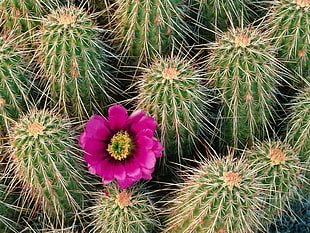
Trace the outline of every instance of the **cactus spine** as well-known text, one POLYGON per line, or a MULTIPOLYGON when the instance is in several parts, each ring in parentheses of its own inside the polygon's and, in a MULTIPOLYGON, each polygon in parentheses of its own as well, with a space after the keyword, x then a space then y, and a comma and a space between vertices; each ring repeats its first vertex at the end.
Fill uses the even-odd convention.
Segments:
POLYGON ((310 63, 310 39, 309 35, 310 31, 310 0, 279 0, 277 1, 272 1, 272 7, 269 15, 269 19, 267 25, 271 35, 275 38, 275 42, 280 49, 279 52, 279 57, 287 62, 288 68, 296 71, 310 82, 310 75, 309 71, 310 63))
MULTIPOLYGON (((5 174, 14 174, 10 184, 14 188, 21 186, 20 200, 21 206, 32 211, 42 210, 43 222, 47 223, 60 224, 67 216, 67 219, 77 213, 80 207, 83 197, 80 192, 82 189, 81 184, 82 180, 78 171, 78 158, 73 152, 73 144, 72 133, 70 130, 70 122, 58 115, 44 110, 33 110, 18 120, 10 132, 10 148, 8 152, 9 158, 9 163, 5 174)), ((35 215, 42 212, 32 212, 35 215)))
POLYGON ((38 40, 40 44, 36 52, 43 76, 42 82, 45 87, 44 91, 49 94, 56 103, 56 105, 66 113, 82 119, 91 115, 94 111, 99 109, 111 99, 110 95, 112 90, 116 90, 116 84, 108 72, 106 60, 109 54, 99 36, 100 28, 95 26, 92 14, 88 15, 83 9, 71 6, 55 8, 48 16, 43 19, 43 27, 38 33, 38 40))
POLYGON ((118 46, 122 54, 132 56, 138 58, 138 63, 145 62, 159 54, 165 54, 169 53, 171 44, 179 43, 180 44, 185 42, 184 38, 185 32, 189 31, 182 17, 185 11, 181 0, 165 0, 161 1, 155 0, 143 0, 139 1, 133 0, 116 0, 116 9, 112 19, 112 26, 117 34, 116 38, 119 38, 119 44, 118 46))
POLYGON ((271 141, 267 142, 263 142, 256 145, 254 147, 247 156, 254 169, 257 170, 257 176, 262 177, 261 182, 266 185, 266 190, 269 194, 266 200, 270 205, 269 211, 274 215, 285 207, 285 203, 288 203, 289 199, 297 195, 301 184, 307 180, 302 175, 305 168, 302 167, 298 154, 289 146, 280 141, 271 141))
POLYGON ((142 109, 149 113, 158 122, 158 131, 160 136, 160 140, 165 150, 167 160, 175 162, 182 163, 182 158, 197 141, 199 130, 206 131, 206 122, 208 122, 205 110, 208 103, 208 94, 206 85, 203 84, 204 78, 204 69, 196 66, 194 59, 181 58, 181 55, 176 56, 172 55, 169 57, 157 57, 150 66, 146 68, 141 78, 136 84, 138 88, 137 105, 137 109, 142 109))
POLYGON ((208 61, 210 70, 215 84, 221 91, 222 104, 224 117, 222 126, 224 138, 229 145, 243 149, 245 145, 251 146, 256 138, 254 137, 263 138, 267 134, 270 124, 272 118, 271 107, 276 100, 275 94, 277 90, 275 85, 280 83, 281 78, 277 70, 280 66, 275 57, 275 49, 270 43, 266 35, 251 27, 233 29, 222 34, 215 43, 210 43, 209 46, 212 51, 208 61))
POLYGON ((199 168, 192 168, 185 175, 186 179, 185 183, 177 184, 177 188, 174 193, 174 198, 168 201, 169 206, 168 211, 169 217, 166 222, 168 227, 165 232, 177 232, 181 233, 194 232, 216 233, 221 232, 233 233, 234 232, 253 232, 258 229, 262 229, 262 219, 267 217, 263 210, 263 186, 255 179, 256 171, 250 169, 247 161, 243 159, 237 160, 232 159, 231 154, 224 158, 201 162, 199 168))
POLYGON ((90 209, 93 220, 90 224, 92 227, 91 232, 131 233, 132 232, 138 233, 147 232, 151 232, 160 226, 158 217, 156 217, 156 208, 153 203, 148 194, 144 192, 145 188, 140 184, 134 185, 129 188, 122 190, 114 183, 112 183, 105 187, 104 192, 98 193, 97 195, 96 202, 90 209))
POLYGON ((8 127, 8 123, 10 119, 17 119, 20 113, 27 109, 28 103, 29 102, 27 96, 28 91, 27 84, 28 83, 26 78, 29 74, 26 70, 23 64, 22 57, 24 53, 18 48, 19 46, 17 40, 17 38, 13 38, 12 33, 7 35, 2 35, 0 38, 0 80, 0 123, 1 131, 0 135, 5 134, 8 127))

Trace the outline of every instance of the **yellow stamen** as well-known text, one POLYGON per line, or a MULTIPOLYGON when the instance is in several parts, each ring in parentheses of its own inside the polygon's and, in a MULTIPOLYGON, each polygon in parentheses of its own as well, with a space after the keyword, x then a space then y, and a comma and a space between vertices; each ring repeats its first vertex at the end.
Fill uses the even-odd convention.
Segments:
POLYGON ((120 131, 112 137, 111 142, 108 146, 108 148, 107 150, 112 157, 117 160, 121 160, 126 159, 131 153, 132 148, 133 150, 133 146, 132 141, 129 134, 125 131, 120 131))
POLYGON ((236 172, 228 171, 230 172, 223 172, 223 175, 222 180, 224 180, 225 185, 229 187, 230 190, 235 186, 239 184, 241 181, 241 176, 236 172))
POLYGON ((166 67, 162 72, 163 79, 164 78, 170 80, 177 79, 178 77, 179 71, 174 67, 166 67))
POLYGON ((274 148, 276 149, 271 149, 271 150, 268 156, 266 157, 271 159, 271 164, 276 165, 280 164, 284 164, 287 159, 286 154, 285 156, 285 151, 282 150, 278 148, 274 148))
POLYGON ((130 193, 127 193, 126 190, 123 190, 122 192, 118 194, 115 200, 116 204, 122 209, 127 206, 131 204, 131 197, 130 193))
POLYGON ((245 33, 240 33, 242 34, 235 36, 235 41, 234 41, 237 47, 246 47, 246 46, 250 45, 251 39, 244 34, 245 33))
POLYGON ((31 136, 36 136, 43 133, 44 128, 45 128, 41 123, 37 122, 32 122, 34 123, 29 123, 28 126, 28 131, 31 136))

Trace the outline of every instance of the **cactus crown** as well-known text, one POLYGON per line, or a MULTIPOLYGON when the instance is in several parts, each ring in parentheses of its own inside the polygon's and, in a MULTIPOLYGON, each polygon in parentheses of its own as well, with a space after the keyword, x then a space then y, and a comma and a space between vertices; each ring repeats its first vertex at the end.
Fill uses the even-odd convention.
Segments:
POLYGON ((310 6, 310 0, 295 0, 295 3, 300 7, 305 7, 310 6))

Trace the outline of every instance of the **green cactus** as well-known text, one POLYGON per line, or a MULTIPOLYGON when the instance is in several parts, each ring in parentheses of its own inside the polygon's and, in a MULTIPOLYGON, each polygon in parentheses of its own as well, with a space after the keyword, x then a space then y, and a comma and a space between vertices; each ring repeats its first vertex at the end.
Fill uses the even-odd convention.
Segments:
POLYGON ((310 85, 303 88, 299 95, 294 98, 289 110, 293 111, 288 115, 288 125, 286 137, 287 141, 298 151, 301 161, 307 164, 309 169, 310 163, 310 105, 310 85))
POLYGON ((34 29, 41 22, 37 19, 45 14, 54 4, 55 6, 55 0, 44 1, 42 0, 25 0, 21 1, 11 0, 0 0, 0 6, 1 24, 5 31, 9 31, 13 29, 18 29, 19 32, 25 32, 34 29))
POLYGON ((136 184, 122 191, 115 182, 105 186, 104 192, 97 193, 96 202, 94 205, 89 208, 91 216, 93 220, 89 225, 91 228, 90 232, 128 233, 137 233, 152 232, 159 229, 160 225, 158 217, 156 215, 157 210, 152 201, 149 194, 145 193, 145 187, 140 184, 136 184))
POLYGON ((206 110, 208 106, 208 101, 213 101, 209 96, 207 86, 204 79, 204 69, 196 64, 194 58, 190 59, 188 57, 180 55, 172 55, 169 57, 157 57, 150 66, 145 69, 139 81, 135 84, 138 90, 138 94, 136 98, 137 109, 142 109, 150 114, 158 122, 158 131, 160 140, 165 150, 164 162, 161 164, 165 164, 166 159, 173 162, 182 163, 184 157, 198 141, 198 137, 199 131, 208 131, 206 124, 208 122, 206 110))
POLYGON ((21 187, 19 202, 21 207, 26 210, 30 211, 29 216, 42 216, 41 223, 52 223, 56 226, 63 223, 64 219, 68 220, 72 216, 76 215, 82 205, 83 197, 81 193, 83 191, 81 173, 78 172, 79 166, 79 157, 74 154, 74 144, 72 132, 70 129, 70 122, 58 115, 45 110, 33 110, 20 118, 13 126, 10 132, 9 147, 8 154, 9 162, 6 171, 7 176, 13 175, 9 185, 13 188, 21 187))
POLYGON ((267 142, 262 142, 255 145, 247 154, 248 160, 250 161, 252 169, 257 170, 257 176, 262 177, 261 182, 266 185, 266 190, 267 196, 266 202, 270 204, 269 209, 265 211, 271 213, 269 214, 275 215, 282 209, 284 209, 286 203, 288 203, 290 198, 292 198, 297 195, 302 183, 307 182, 307 181, 302 175, 305 169, 300 162, 298 154, 289 146, 280 141, 269 141, 267 142))
POLYGON ((193 7, 195 7, 197 12, 197 22, 199 22, 204 29, 209 30, 204 33, 208 40, 214 40, 216 34, 220 31, 225 31, 232 26, 236 27, 248 22, 250 17, 251 11, 249 6, 251 1, 247 0, 194 0, 193 7))
POLYGON ((43 26, 37 35, 39 44, 36 53, 43 77, 41 81, 45 93, 49 94, 56 103, 57 108, 63 109, 64 113, 83 119, 87 118, 95 112, 97 112, 111 100, 112 91, 117 90, 116 83, 110 76, 108 69, 107 58, 111 55, 107 50, 103 42, 99 38, 101 29, 95 25, 93 19, 94 14, 88 14, 81 8, 68 5, 69 6, 57 8, 43 19, 43 26))
POLYGON ((209 46, 211 52, 208 63, 211 74, 215 84, 221 91, 222 105, 223 123, 222 127, 223 137, 230 146, 243 149, 246 145, 251 147, 256 137, 260 139, 267 135, 271 128, 270 125, 273 119, 272 106, 276 101, 275 93, 277 92, 276 85, 281 83, 282 79, 279 72, 284 72, 279 63, 274 56, 275 54, 275 49, 270 43, 270 39, 264 34, 257 29, 252 27, 234 29, 222 34, 215 43, 210 43, 209 46))
POLYGON ((181 233, 198 232, 217 233, 222 232, 229 233, 240 232, 244 233, 249 232, 253 232, 259 229, 263 229, 262 220, 268 216, 264 213, 263 192, 264 187, 256 178, 256 171, 249 168, 249 163, 243 158, 235 161, 230 153, 228 156, 222 159, 207 160, 200 163, 200 167, 190 169, 185 173, 186 181, 177 185, 173 198, 167 201, 169 206, 168 209, 167 228, 165 232, 176 232, 181 233))
MULTIPOLYGON (((271 36, 274 37, 275 43, 280 49, 278 55, 280 59, 284 60, 288 68, 297 72, 309 81, 310 81, 310 74, 309 70, 310 64, 310 39, 309 35, 310 31, 310 0, 274 0, 272 3, 268 21, 266 24, 271 36)), ((299 82, 304 83, 300 79, 299 82)))
POLYGON ((12 33, 4 35, 0 35, 0 105, 0 135, 4 136, 8 128, 9 122, 10 120, 18 118, 19 114, 27 109, 29 102, 27 95, 29 91, 28 85, 29 86, 27 78, 29 76, 29 72, 25 68, 26 66, 23 61, 23 57, 25 52, 21 50, 18 42, 18 38, 14 37, 12 33))
POLYGON ((182 0, 166 0, 162 1, 154 0, 143 0, 139 1, 133 0, 116 0, 115 5, 116 9, 112 18, 112 27, 116 34, 116 38, 118 38, 118 47, 121 53, 126 56, 133 56, 138 59, 138 64, 147 62, 152 58, 159 54, 169 54, 172 44, 185 44, 185 34, 190 34, 190 29, 187 27, 183 17, 186 11, 185 5, 184 5, 182 0))

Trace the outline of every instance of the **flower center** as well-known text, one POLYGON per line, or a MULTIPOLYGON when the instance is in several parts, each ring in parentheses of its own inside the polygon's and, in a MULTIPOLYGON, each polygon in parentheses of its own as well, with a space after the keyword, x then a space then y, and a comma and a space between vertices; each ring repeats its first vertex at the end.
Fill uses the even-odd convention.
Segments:
POLYGON ((239 34, 241 35, 236 35, 235 37, 235 41, 234 41, 237 47, 245 47, 249 45, 250 45, 251 39, 248 37, 243 33, 239 34))
POLYGON ((229 187, 230 191, 235 185, 238 185, 241 181, 241 176, 236 172, 228 171, 230 172, 224 172, 223 175, 222 180, 224 180, 225 185, 229 187))
POLYGON ((28 131, 31 136, 36 136, 40 134, 42 134, 42 133, 44 129, 44 127, 41 123, 37 122, 32 122, 34 123, 29 123, 28 126, 28 131))
POLYGON ((271 164, 276 165, 280 164, 284 164, 287 159, 285 155, 285 152, 282 150, 278 148, 274 148, 276 149, 272 149, 267 157, 270 158, 271 162, 271 164))
POLYGON ((133 146, 132 141, 129 134, 125 131, 120 131, 112 137, 111 142, 108 146, 108 148, 107 150, 112 157, 117 160, 121 160, 126 159, 131 153, 132 148, 133 150, 133 146))
POLYGON ((303 7, 309 6, 310 4, 310 0, 295 0, 295 2, 298 6, 303 7))
POLYGON ((68 25, 75 22, 76 19, 77 18, 69 14, 59 14, 57 18, 57 19, 59 23, 59 24, 64 25, 68 25))
POLYGON ((117 194, 117 196, 115 200, 116 204, 122 209, 127 206, 131 204, 131 196, 130 194, 125 191, 127 190, 123 190, 121 193, 117 194))
POLYGON ((170 80, 177 79, 179 73, 177 69, 174 67, 166 67, 162 72, 163 78, 170 80))

